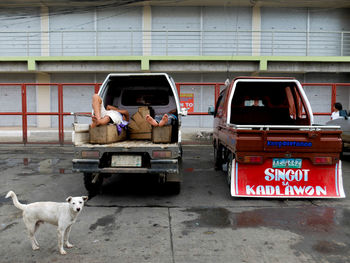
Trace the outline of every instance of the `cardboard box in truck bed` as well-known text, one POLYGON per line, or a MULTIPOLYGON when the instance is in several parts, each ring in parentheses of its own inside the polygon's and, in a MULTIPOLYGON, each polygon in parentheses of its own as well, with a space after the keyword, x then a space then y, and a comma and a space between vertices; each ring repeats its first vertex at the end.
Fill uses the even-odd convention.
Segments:
POLYGON ((146 121, 146 115, 150 114, 148 107, 139 107, 137 112, 133 115, 132 116, 128 126, 129 126, 129 138, 131 139, 135 139, 150 140, 152 135, 151 134, 152 128, 150 124, 146 121))
POLYGON ((121 141, 126 139, 126 132, 124 128, 122 128, 120 133, 119 135, 117 129, 116 125, 112 124, 107 124, 109 125, 103 125, 92 128, 91 127, 89 131, 90 135, 90 143, 95 144, 103 144, 116 142, 121 141))
POLYGON ((171 142, 172 130, 172 126, 170 125, 165 125, 167 126, 157 127, 152 127, 152 142, 155 143, 167 143, 171 142))

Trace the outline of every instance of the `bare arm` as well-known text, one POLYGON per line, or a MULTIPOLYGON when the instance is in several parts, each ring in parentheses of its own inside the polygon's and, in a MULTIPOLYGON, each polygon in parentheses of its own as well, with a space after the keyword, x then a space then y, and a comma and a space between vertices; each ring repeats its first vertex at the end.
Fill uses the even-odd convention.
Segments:
POLYGON ((170 114, 175 114, 177 111, 177 109, 172 109, 174 110, 170 110, 169 113, 170 114))
POLYGON ((119 112, 124 116, 125 116, 125 120, 128 121, 129 121, 129 112, 126 110, 116 110, 119 112))
POLYGON ((129 121, 129 114, 127 110, 123 110, 119 109, 116 107, 109 105, 107 105, 106 109, 108 110, 112 110, 117 111, 123 115, 124 117, 125 115, 125 120, 128 121, 129 121))
POLYGON ((106 108, 106 110, 113 110, 117 111, 120 110, 116 107, 111 105, 107 105, 106 108))

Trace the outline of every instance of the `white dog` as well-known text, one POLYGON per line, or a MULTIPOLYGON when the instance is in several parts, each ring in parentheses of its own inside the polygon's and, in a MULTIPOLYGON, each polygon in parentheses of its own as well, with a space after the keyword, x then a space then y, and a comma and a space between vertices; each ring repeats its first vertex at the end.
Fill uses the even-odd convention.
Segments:
POLYGON ((88 198, 87 196, 77 197, 69 197, 66 199, 67 203, 47 202, 39 202, 28 204, 21 204, 13 191, 9 191, 6 196, 6 198, 12 197, 14 205, 19 209, 23 211, 23 219, 29 234, 31 241, 33 250, 39 250, 39 245, 35 237, 35 233, 41 223, 46 222, 58 226, 57 230, 59 251, 62 255, 67 254, 62 245, 65 245, 69 248, 74 247, 68 240, 72 224, 75 222, 84 205, 84 203, 88 198))

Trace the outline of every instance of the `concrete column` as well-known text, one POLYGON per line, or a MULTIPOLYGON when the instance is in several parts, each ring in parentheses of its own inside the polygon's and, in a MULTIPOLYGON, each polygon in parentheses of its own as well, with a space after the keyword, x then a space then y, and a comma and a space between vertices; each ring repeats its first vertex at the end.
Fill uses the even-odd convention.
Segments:
POLYGON ((152 36, 151 32, 152 28, 152 17, 151 6, 147 5, 146 4, 143 8, 143 55, 146 56, 150 56, 152 53, 152 36))
MULTIPOLYGON (((50 86, 41 86, 41 85, 36 87, 36 98, 37 112, 50 112, 51 110, 51 96, 50 86)), ((37 116, 37 127, 40 128, 47 128, 51 127, 51 116, 37 116)), ((36 82, 39 83, 50 83, 50 75, 45 73, 37 73, 36 78, 36 82)))
POLYGON ((255 56, 260 56, 261 35, 261 18, 260 7, 259 3, 255 3, 255 4, 252 9, 252 55, 255 56))
POLYGON ((49 30, 49 11, 48 7, 44 6, 41 6, 40 14, 41 30, 41 56, 48 56, 50 55, 49 30))
MULTIPOLYGON (((49 35, 49 9, 45 6, 41 6, 40 20, 41 22, 41 56, 50 56, 49 35)), ((36 91, 36 106, 37 112, 51 112, 51 105, 50 86, 37 86, 36 91)), ((51 116, 37 116, 37 128, 47 128, 51 127, 51 116)), ((36 83, 50 83, 50 75, 45 73, 37 73, 36 78, 36 83)))

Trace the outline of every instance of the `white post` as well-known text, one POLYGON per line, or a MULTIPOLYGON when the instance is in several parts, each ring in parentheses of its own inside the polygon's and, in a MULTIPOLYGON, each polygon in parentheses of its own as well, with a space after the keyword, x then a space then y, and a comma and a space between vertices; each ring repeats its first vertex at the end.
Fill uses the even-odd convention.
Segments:
POLYGON ((253 7, 252 12, 252 56, 259 56, 261 47, 260 48, 261 42, 261 15, 260 8, 259 4, 255 4, 253 7))
POLYGON ((147 5, 146 4, 143 8, 143 54, 144 56, 148 56, 152 54, 152 31, 151 33, 152 27, 152 19, 151 6, 147 5))
MULTIPOLYGON (((51 110, 51 91, 50 86, 45 85, 38 85, 36 88, 36 106, 37 112, 50 112, 51 110)), ((50 128, 51 126, 51 116, 37 116, 37 127, 40 128, 50 128)), ((49 83, 50 81, 50 75, 45 73, 37 73, 36 76, 36 82, 39 83, 49 83)))
MULTIPOLYGON (((45 6, 41 6, 41 12, 40 16, 41 24, 41 56, 50 56, 49 33, 49 9, 45 6)), ((51 97, 50 95, 51 91, 50 86, 36 86, 36 108, 37 112, 51 112, 51 97)), ((51 116, 37 116, 37 127, 44 128, 51 127, 51 116)), ((50 75, 45 73, 36 73, 36 83, 50 83, 50 75)))
POLYGON ((40 22, 41 24, 41 56, 49 56, 50 54, 49 32, 49 10, 47 6, 41 6, 40 22))

